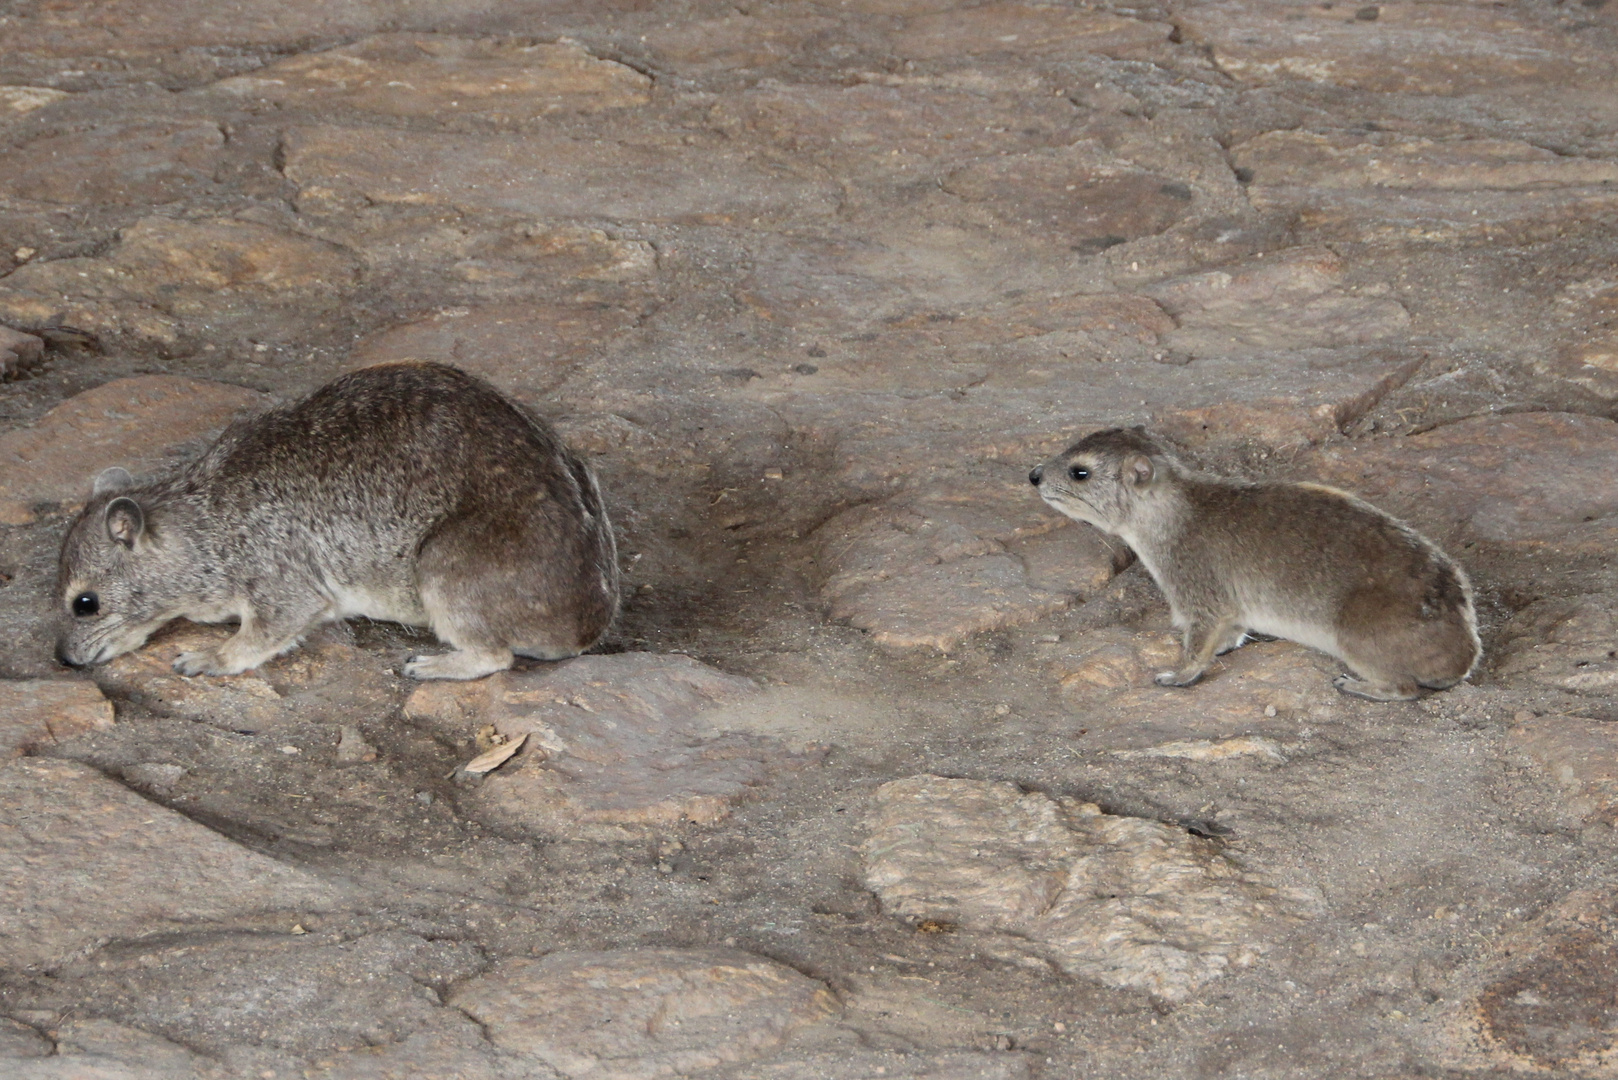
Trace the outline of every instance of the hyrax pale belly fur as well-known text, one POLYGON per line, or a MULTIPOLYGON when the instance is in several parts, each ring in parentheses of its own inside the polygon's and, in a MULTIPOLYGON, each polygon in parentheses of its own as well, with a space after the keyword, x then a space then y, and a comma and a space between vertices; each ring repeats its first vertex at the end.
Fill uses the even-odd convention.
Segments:
POLYGON ((1239 646, 1249 631, 1284 638, 1330 653, 1354 671, 1335 678, 1339 691, 1376 701, 1414 699, 1422 689, 1445 689, 1465 679, 1481 655, 1471 588, 1462 569, 1415 530, 1350 494, 1317 484, 1235 481, 1190 470, 1160 441, 1138 429, 1109 429, 1085 437, 1029 474, 1044 500, 1060 512, 1125 540, 1167 596, 1175 626, 1183 631, 1183 665, 1156 678, 1161 685, 1189 686, 1202 675, 1215 655, 1239 646))
POLYGON ((449 366, 405 362, 362 369, 339 378, 305 399, 234 424, 202 457, 170 474, 137 485, 122 468, 105 471, 63 541, 57 590, 69 625, 57 644, 58 657, 72 666, 98 663, 141 646, 157 628, 178 617, 204 622, 241 621, 239 630, 216 649, 181 654, 173 666, 187 676, 240 674, 290 649, 317 623, 359 616, 429 627, 452 651, 410 659, 404 673, 419 679, 472 679, 512 666, 513 654, 544 659, 572 657, 597 642, 615 615, 619 594, 615 542, 594 475, 546 423, 481 381, 449 366))

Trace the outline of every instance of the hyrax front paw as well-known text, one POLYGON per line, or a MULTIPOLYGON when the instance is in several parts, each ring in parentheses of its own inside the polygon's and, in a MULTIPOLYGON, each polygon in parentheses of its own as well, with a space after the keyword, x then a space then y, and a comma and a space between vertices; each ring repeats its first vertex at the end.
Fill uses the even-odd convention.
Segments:
POLYGON ((184 676, 212 675, 227 675, 237 673, 226 669, 215 649, 183 652, 174 661, 172 666, 175 671, 184 676))
POLYGON ((1165 671, 1159 673, 1153 678, 1157 685, 1168 687, 1188 687, 1197 682, 1203 674, 1201 670, 1188 672, 1183 671, 1165 671))

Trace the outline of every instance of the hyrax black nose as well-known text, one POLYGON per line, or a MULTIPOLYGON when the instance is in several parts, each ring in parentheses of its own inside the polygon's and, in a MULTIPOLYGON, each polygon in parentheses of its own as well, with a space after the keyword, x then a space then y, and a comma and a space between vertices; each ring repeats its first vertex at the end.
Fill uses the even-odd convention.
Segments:
POLYGON ((55 648, 55 656, 58 662, 67 667, 72 668, 79 668, 84 666, 69 658, 64 651, 64 643, 58 642, 55 648))
POLYGON ((1037 487, 1041 481, 1043 473, 1043 465, 1033 467, 1029 474, 1029 482, 1037 487))

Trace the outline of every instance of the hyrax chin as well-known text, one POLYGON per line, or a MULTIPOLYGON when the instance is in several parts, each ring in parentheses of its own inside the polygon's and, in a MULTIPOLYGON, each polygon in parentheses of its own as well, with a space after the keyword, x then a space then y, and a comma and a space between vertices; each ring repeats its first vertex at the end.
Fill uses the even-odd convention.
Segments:
POLYGON ((169 475, 138 484, 121 468, 104 472, 61 546, 57 592, 69 625, 57 642, 58 657, 71 666, 99 663, 139 647, 160 625, 179 617, 205 622, 240 621, 240 630, 216 649, 182 654, 173 665, 181 674, 233 675, 295 647, 304 633, 323 622, 357 616, 429 627, 452 651, 412 658, 403 671, 419 679, 472 679, 512 666, 513 654, 554 660, 578 654, 598 641, 616 613, 619 589, 614 537, 595 478, 546 423, 476 378, 444 365, 402 362, 347 373, 305 399, 232 425, 202 457, 169 475))
POLYGON ((1249 632, 1287 638, 1340 658, 1358 676, 1341 674, 1333 682, 1344 693, 1379 701, 1416 698, 1420 688, 1445 689, 1465 679, 1481 655, 1470 583, 1460 567, 1415 530, 1348 493, 1316 484, 1231 480, 1191 471, 1144 429, 1108 429, 1085 437, 1029 474, 1043 499, 1060 512, 1121 538, 1134 550, 1164 593, 1183 642, 1182 666, 1155 678, 1163 686, 1189 686, 1200 678, 1215 655, 1239 646, 1249 632))

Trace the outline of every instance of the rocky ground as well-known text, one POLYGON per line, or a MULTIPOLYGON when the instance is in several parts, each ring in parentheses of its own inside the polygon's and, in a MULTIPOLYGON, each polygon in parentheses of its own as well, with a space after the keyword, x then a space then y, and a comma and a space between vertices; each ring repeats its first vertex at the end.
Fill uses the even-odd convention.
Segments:
POLYGON ((1249 0, 1068 3, 375 0, 0 1, 0 325, 0 504, 0 1075, 10 1080, 219 1078, 869 1078, 1618 1076, 1618 422, 1618 4, 1249 0), (381 623, 329 627, 292 654, 239 678, 180 678, 168 664, 187 643, 225 630, 176 625, 139 652, 85 673, 56 667, 51 585, 60 533, 103 466, 151 471, 193 450, 232 415, 301 393, 352 366, 408 357, 452 360, 541 409, 597 462, 620 534, 628 600, 597 654, 462 685, 413 685, 396 673, 425 637, 381 623), (1373 704, 1337 695, 1329 659, 1281 641, 1245 646, 1189 691, 1150 682, 1173 650, 1164 603, 1127 551, 1041 505, 1026 470, 1089 428, 1148 422, 1208 466, 1245 475, 1318 478, 1360 491, 1446 544, 1477 582, 1487 657, 1469 684, 1415 703, 1373 704), (519 753, 486 775, 462 766, 524 734, 519 753))

